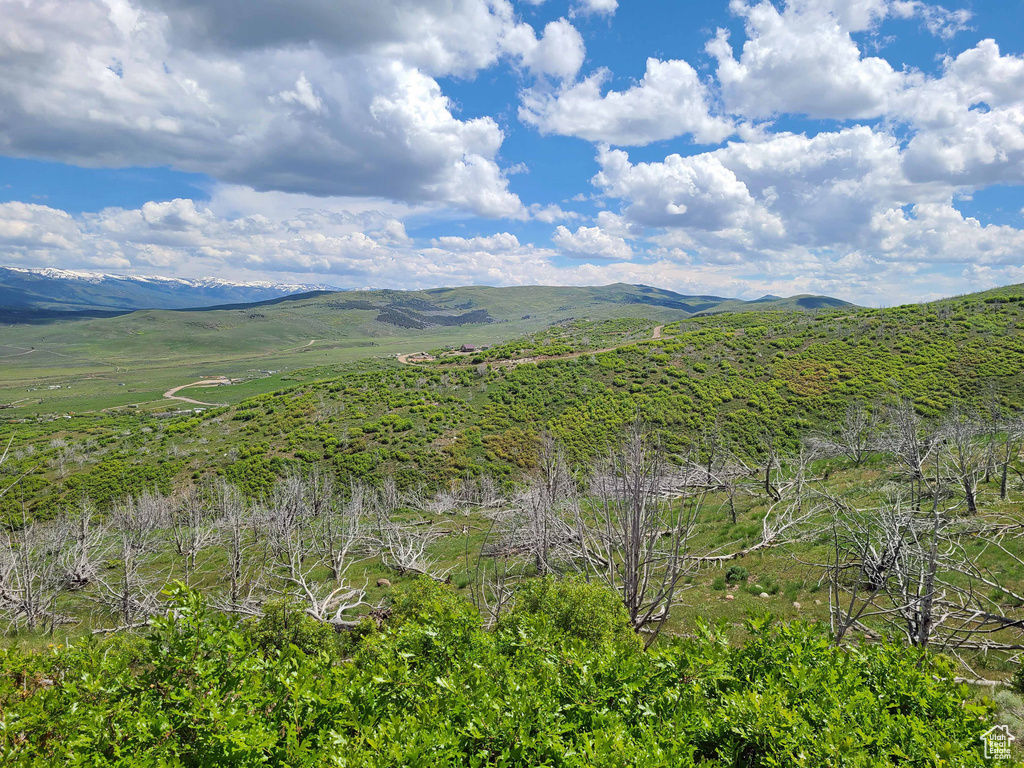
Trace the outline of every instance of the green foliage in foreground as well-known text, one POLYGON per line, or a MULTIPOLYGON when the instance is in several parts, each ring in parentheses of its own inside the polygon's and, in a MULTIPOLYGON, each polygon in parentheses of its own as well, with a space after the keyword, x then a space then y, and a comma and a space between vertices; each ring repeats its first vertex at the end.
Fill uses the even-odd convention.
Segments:
POLYGON ((736 648, 709 628, 646 653, 624 637, 628 631, 609 603, 581 584, 534 588, 491 633, 481 628, 479 616, 443 586, 422 582, 396 601, 394 619, 364 639, 351 661, 330 652, 306 653, 293 646, 261 650, 243 627, 206 610, 198 594, 179 591, 173 611, 153 625, 148 639, 115 652, 95 643, 36 657, 7 652, 2 661, 0 736, 4 759, 14 765, 349 766, 767 766, 981 766, 979 734, 988 727, 989 706, 968 701, 966 688, 951 681, 951 668, 943 659, 892 644, 836 650, 820 628, 801 623, 781 626, 750 619, 751 640, 736 648), (582 601, 595 611, 579 611, 566 601, 582 601))

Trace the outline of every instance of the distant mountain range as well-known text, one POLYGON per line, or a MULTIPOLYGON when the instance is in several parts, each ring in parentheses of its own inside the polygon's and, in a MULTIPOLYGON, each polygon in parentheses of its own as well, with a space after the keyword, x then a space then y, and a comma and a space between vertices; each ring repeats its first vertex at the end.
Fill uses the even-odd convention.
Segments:
POLYGON ((8 323, 30 322, 114 315, 141 310, 231 310, 285 304, 293 311, 305 313, 316 307, 330 307, 334 310, 375 310, 378 323, 413 329, 455 324, 469 324, 545 318, 550 322, 570 317, 611 317, 644 315, 669 321, 694 315, 731 311, 786 309, 817 309, 848 305, 832 297, 803 295, 784 298, 768 295, 753 301, 706 295, 685 295, 656 287, 621 284, 580 288, 549 286, 435 288, 422 291, 346 291, 326 285, 290 284, 267 282, 234 282, 216 278, 185 279, 154 276, 129 276, 55 269, 31 269, 0 267, 0 321, 8 323))
POLYGON ((851 306, 848 302, 825 296, 801 295, 784 298, 770 296, 751 301, 706 295, 685 295, 649 286, 617 283, 604 286, 577 287, 561 286, 515 286, 507 287, 473 286, 436 288, 417 291, 381 290, 357 290, 342 292, 315 292, 274 299, 247 305, 229 305, 189 311, 213 315, 211 311, 268 309, 266 317, 288 318, 287 322, 313 322, 315 318, 336 317, 347 312, 350 320, 363 327, 372 311, 374 332, 389 333, 388 327, 415 330, 452 326, 467 326, 497 323, 523 323, 541 327, 573 319, 596 320, 627 317, 642 317, 659 322, 671 322, 694 316, 737 311, 812 310, 851 306))
POLYGON ((238 282, 215 278, 196 278, 190 279, 156 276, 131 276, 50 268, 36 269, 0 267, 0 309, 21 310, 41 312, 64 312, 129 311, 143 309, 181 309, 256 302, 315 291, 338 291, 334 286, 265 282, 238 282))

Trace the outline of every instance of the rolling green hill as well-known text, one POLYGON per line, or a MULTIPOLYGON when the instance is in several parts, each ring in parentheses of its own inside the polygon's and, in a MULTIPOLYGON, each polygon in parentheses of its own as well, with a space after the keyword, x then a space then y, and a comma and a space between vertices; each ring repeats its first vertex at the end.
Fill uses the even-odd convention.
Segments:
MULTIPOLYGON (((982 406, 995 393, 1008 409, 1024 408, 1024 285, 927 304, 881 309, 841 308, 816 312, 756 311, 695 316, 678 309, 604 299, 652 295, 644 290, 612 285, 609 289, 456 289, 408 294, 385 292, 327 295, 242 310, 167 313, 143 312, 116 318, 10 329, 35 334, 36 349, 6 360, 49 359, 48 381, 70 382, 70 389, 50 390, 32 378, 36 370, 23 361, 4 367, 5 394, 16 406, 0 411, 0 433, 26 435, 32 431, 13 422, 38 413, 93 411, 42 432, 78 433, 109 418, 128 426, 131 438, 114 437, 123 426, 101 428, 119 461, 136 460, 137 422, 147 411, 193 407, 163 399, 164 390, 212 376, 237 374, 242 381, 214 389, 185 389, 180 394, 205 403, 232 405, 222 426, 208 428, 209 410, 175 431, 183 439, 204 441, 195 460, 200 467, 260 478, 253 489, 289 462, 325 462, 338 471, 376 482, 389 475, 407 484, 447 482, 469 471, 511 476, 529 464, 530 436, 547 429, 563 439, 573 460, 586 461, 637 411, 661 430, 665 445, 679 450, 710 424, 717 423, 726 438, 754 454, 762 432, 771 431, 779 445, 794 447, 807 431, 834 423, 854 398, 877 403, 898 396, 911 397, 922 416, 939 417, 956 401, 982 406), (399 365, 395 353, 498 341, 510 339, 478 354, 445 356, 426 364, 399 365), (491 321, 413 329, 394 325, 391 318, 478 317, 485 311, 491 321), (241 444, 243 459, 223 458, 241 444)), ((50 505, 63 497, 59 487, 47 487, 50 505)), ((183 470, 164 464, 168 479, 183 470)))
POLYGON ((657 288, 619 284, 601 287, 467 287, 408 292, 386 290, 316 293, 212 309, 144 310, 106 318, 28 314, 25 322, 4 326, 0 354, 0 402, 28 412, 81 411, 120 405, 158 403, 169 388, 212 376, 225 376, 250 382, 219 395, 227 402, 280 385, 284 373, 300 368, 339 364, 372 357, 384 358, 445 345, 488 345, 540 331, 556 323, 577 320, 597 321, 618 318, 644 318, 658 325, 673 322, 727 303, 731 307, 746 306, 740 301, 709 296, 685 296, 657 288))
POLYGON ((699 314, 716 314, 726 312, 764 311, 809 311, 840 308, 852 306, 850 303, 830 297, 805 294, 801 294, 786 298, 770 296, 750 301, 738 301, 734 300, 724 301, 712 307, 702 310, 699 314))

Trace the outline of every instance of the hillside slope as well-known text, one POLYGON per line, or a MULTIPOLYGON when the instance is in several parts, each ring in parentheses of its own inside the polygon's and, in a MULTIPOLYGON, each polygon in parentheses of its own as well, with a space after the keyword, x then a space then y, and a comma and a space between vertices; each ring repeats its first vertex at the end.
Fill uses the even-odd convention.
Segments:
MULTIPOLYGON (((768 434, 781 447, 793 448, 809 430, 831 427, 854 399, 879 404, 909 396, 923 417, 939 417, 956 402, 986 408, 994 395, 1007 410, 1024 409, 1024 285, 992 293, 887 309, 841 309, 822 312, 764 311, 693 316, 665 325, 654 339, 653 320, 573 321, 491 349, 483 355, 401 366, 393 360, 366 360, 367 355, 395 347, 349 350, 360 365, 338 365, 346 348, 297 343, 289 353, 267 356, 265 365, 279 365, 284 358, 298 370, 192 394, 204 402, 236 403, 216 426, 199 416, 175 432, 193 467, 224 472, 261 494, 272 475, 294 463, 325 463, 336 472, 378 482, 390 475, 407 485, 447 483, 472 471, 508 477, 531 465, 534 435, 546 430, 560 437, 574 461, 585 461, 613 439, 622 425, 638 413, 658 428, 665 447, 679 452, 712 425, 736 448, 753 457, 768 434), (550 354, 553 359, 523 364, 513 358, 550 354)), ((72 418, 65 427, 72 432, 112 419, 107 461, 153 463, 139 457, 138 448, 159 437, 144 438, 131 425, 145 423, 147 408, 171 405, 157 392, 127 388, 110 406, 156 397, 152 407, 72 418)), ((145 374, 160 387, 187 384, 228 367, 227 359, 184 366, 155 360, 145 374)), ((494 329, 513 331, 530 322, 496 322, 431 331, 403 330, 394 345, 457 338, 494 329)), ((251 339, 266 321, 244 317, 218 329, 191 328, 195 335, 223 335, 225 356, 233 340, 251 339)), ((110 374, 77 380, 73 390, 16 395, 21 398, 72 398, 117 379, 110 374)), ((28 434, 10 420, 39 409, 35 400, 0 414, 0 434, 28 434)), ((371 326, 378 310, 334 309, 321 298, 300 301, 318 304, 323 328, 336 315, 360 312, 371 326)), ((163 313, 139 313, 105 322, 136 322, 137 352, 147 343, 144 322, 157 323, 163 313)), ((95 501, 109 496, 102 471, 83 486, 95 501)), ((59 486, 43 485, 47 505, 66 497, 59 486)), ((447 304, 463 306, 468 293, 452 290, 447 304)), ((98 471, 85 461, 82 477, 98 471)), ((197 313, 172 313, 175 318, 195 318, 197 313)), ((181 472, 168 462, 159 472, 181 472)), ((252 367, 257 357, 238 364, 252 367)))
MULTIPOLYGON (((458 287, 406 292, 389 290, 308 293, 245 304, 229 304, 213 308, 125 312, 112 317, 103 313, 35 314, 4 329, 0 352, 0 404, 15 402, 47 412, 90 410, 113 405, 159 401, 167 389, 211 376, 249 379, 304 367, 334 365, 372 357, 390 357, 441 346, 490 345, 543 330, 557 323, 633 318, 649 321, 651 326, 671 323, 732 300, 709 296, 685 296, 661 289, 617 284, 603 287, 458 287)), ((12 322, 0 312, 0 324, 12 322)))

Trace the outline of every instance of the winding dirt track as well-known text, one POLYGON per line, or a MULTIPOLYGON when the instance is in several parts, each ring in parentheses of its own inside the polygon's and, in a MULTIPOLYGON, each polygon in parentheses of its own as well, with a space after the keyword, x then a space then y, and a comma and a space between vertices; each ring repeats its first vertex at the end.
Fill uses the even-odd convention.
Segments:
MULTIPOLYGON (((503 360, 488 361, 487 365, 494 367, 514 367, 521 364, 553 360, 572 359, 587 355, 599 354, 609 352, 624 346, 636 343, 635 339, 612 347, 569 353, 563 355, 543 356, 536 356, 503 360)), ((409 358, 422 353, 407 353, 396 356, 399 363, 412 366, 422 366, 422 363, 411 362, 409 358)), ((661 339, 664 325, 660 325, 653 328, 651 340, 661 339)), ((451 356, 468 356, 473 353, 457 353, 451 356)))
POLYGON ((34 348, 26 348, 9 345, 0 345, 0 347, 10 349, 17 349, 22 351, 16 353, 0 355, 1 358, 16 357, 31 354, 36 351, 34 348))
MULTIPOLYGON (((162 395, 166 399, 176 400, 192 404, 213 407, 224 407, 226 404, 209 403, 178 395, 176 393, 183 389, 195 387, 213 387, 225 385, 229 385, 233 382, 228 378, 223 376, 214 378, 206 379, 178 386, 168 390, 162 395)), ((305 344, 269 354, 279 354, 296 349, 307 349, 315 344, 319 339, 312 339, 305 344)), ((267 355, 261 355, 257 357, 264 357, 267 355)))
POLYGON ((193 387, 211 387, 225 385, 232 383, 229 379, 222 377, 223 378, 206 379, 188 384, 177 386, 165 392, 163 398, 181 401, 193 404, 214 407, 221 407, 225 404, 218 404, 199 401, 191 398, 180 396, 176 394, 180 390, 193 387))

